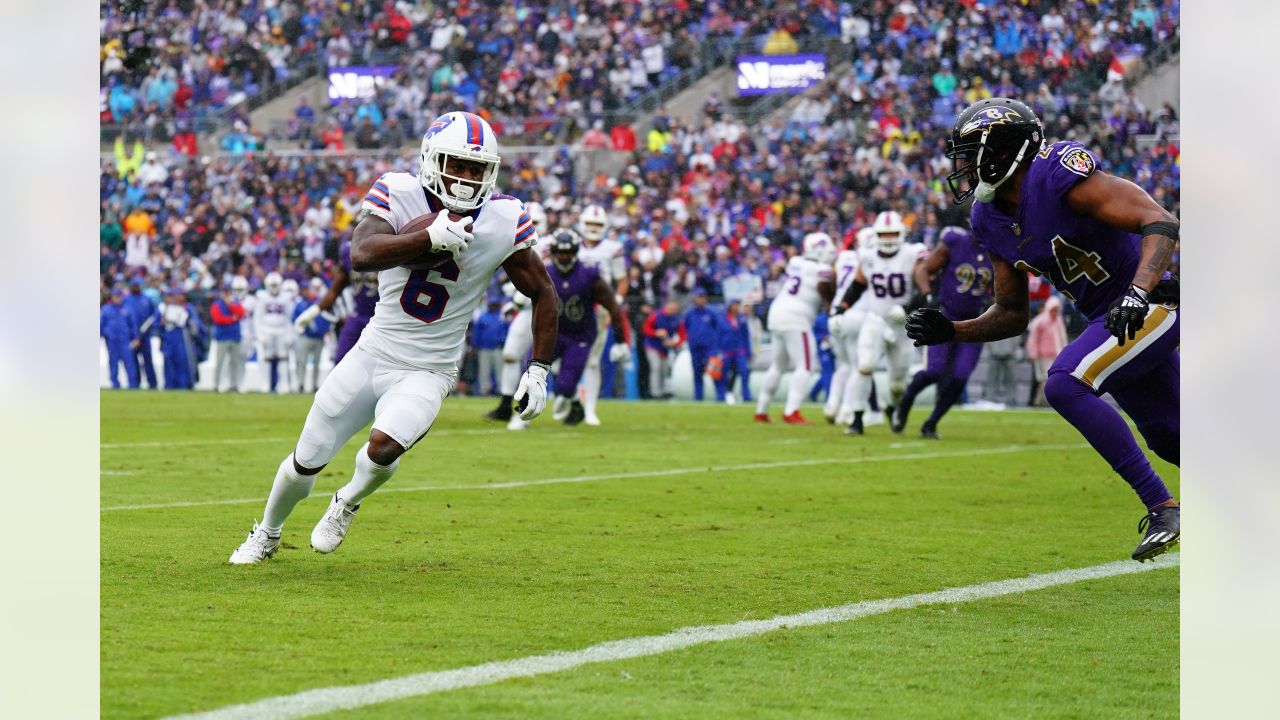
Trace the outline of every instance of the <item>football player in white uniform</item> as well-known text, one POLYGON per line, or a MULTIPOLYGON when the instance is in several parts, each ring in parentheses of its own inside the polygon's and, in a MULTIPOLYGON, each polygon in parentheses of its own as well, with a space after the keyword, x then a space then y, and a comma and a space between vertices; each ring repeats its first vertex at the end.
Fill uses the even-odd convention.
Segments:
MULTIPOLYGON (((277 272, 271 272, 264 278, 264 287, 257 291, 253 311, 255 334, 258 344, 258 362, 267 362, 270 368, 268 392, 275 393, 280 379, 280 367, 283 362, 287 366, 292 337, 291 309, 295 300, 285 292, 283 277, 277 272)), ((290 391, 287 378, 283 390, 290 391)))
MULTIPOLYGON (((619 304, 626 295, 628 283, 624 246, 615 239, 606 237, 608 218, 604 209, 597 205, 589 205, 581 212, 578 223, 578 231, 584 241, 578 254, 580 263, 597 267, 603 280, 613 290, 619 304)), ((601 384, 601 358, 611 334, 605 331, 610 324, 609 311, 601 304, 596 304, 595 311, 598 330, 595 343, 590 350, 582 379, 584 419, 585 425, 600 426, 597 407, 601 384)), ((614 345, 609 347, 612 362, 621 362, 630 358, 630 348, 614 345)), ((569 412, 568 407, 554 406, 553 416, 569 412)))
MULTIPOLYGON (((828 327, 831 335, 831 345, 837 362, 828 397, 824 407, 824 417, 831 423, 848 424, 853 418, 852 399, 853 375, 857 362, 857 339, 865 313, 865 300, 856 306, 841 311, 838 305, 833 305, 828 327)), ((875 231, 870 227, 865 227, 857 232, 853 245, 838 254, 835 262, 836 284, 835 297, 842 298, 853 283, 859 264, 859 251, 874 247, 875 231)))
MULTIPOLYGON (((514 395, 520 378, 524 359, 529 352, 533 342, 532 319, 533 314, 529 297, 518 291, 513 285, 509 287, 504 285, 504 293, 508 295, 510 307, 504 309, 504 314, 515 311, 502 350, 503 365, 499 375, 499 388, 501 395, 498 407, 486 414, 485 419, 507 422, 510 430, 524 429, 527 424, 513 414, 514 395)), ((539 237, 548 237, 547 216, 541 205, 531 201, 525 208, 539 237)), ((549 243, 538 243, 535 248, 544 267, 550 260, 549 243)))
POLYGON ((357 344, 329 374, 317 392, 296 447, 279 467, 261 520, 230 558, 231 564, 256 564, 278 552, 283 524, 297 503, 310 494, 315 478, 351 436, 372 421, 368 442, 357 451, 353 479, 335 493, 327 510, 311 534, 311 546, 324 554, 339 548, 363 499, 385 483, 397 469, 399 457, 428 433, 456 380, 467 326, 497 268, 502 267, 517 289, 533 299, 533 357, 514 395, 524 419, 536 418, 545 407, 548 364, 556 339, 558 302, 546 270, 535 251, 536 230, 520 200, 493 192, 500 162, 496 137, 486 121, 470 112, 451 112, 437 118, 428 128, 421 145, 419 175, 391 172, 379 177, 366 195, 350 249, 353 272, 379 271, 379 302, 357 344), (410 221, 428 213, 438 213, 430 227, 406 234, 398 232, 410 221), (434 253, 430 267, 424 254, 434 253))
POLYGON ((886 417, 893 417, 893 406, 900 398, 905 388, 906 375, 915 351, 905 331, 905 307, 910 303, 913 292, 912 278, 916 263, 922 261, 927 254, 926 248, 920 243, 905 243, 906 228, 899 213, 892 211, 878 213, 872 227, 876 234, 875 248, 860 248, 859 263, 853 282, 843 296, 838 308, 852 308, 870 287, 872 291, 864 300, 865 316, 857 336, 857 359, 851 398, 854 417, 845 432, 851 435, 863 435, 863 420, 874 380, 873 373, 882 355, 887 356, 891 399, 885 410, 886 417))
POLYGON ((802 256, 793 257, 789 260, 781 289, 769 308, 767 318, 769 331, 773 337, 773 360, 764 378, 758 399, 755 421, 769 423, 767 408, 784 372, 791 371, 783 418, 786 423, 804 425, 811 424, 799 413, 799 406, 810 388, 811 374, 818 364, 817 347, 812 330, 819 311, 825 310, 834 296, 834 275, 832 263, 836 255, 835 245, 827 233, 811 233, 804 238, 802 256))

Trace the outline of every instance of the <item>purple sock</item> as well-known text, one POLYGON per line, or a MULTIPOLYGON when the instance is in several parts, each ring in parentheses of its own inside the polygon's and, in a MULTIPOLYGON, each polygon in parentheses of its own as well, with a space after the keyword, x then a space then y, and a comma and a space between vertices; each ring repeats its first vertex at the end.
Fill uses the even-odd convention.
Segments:
POLYGON ((1118 412, 1098 397, 1083 383, 1065 372, 1050 373, 1045 383, 1045 395, 1051 406, 1078 430, 1093 447, 1131 486, 1147 508, 1151 508, 1172 497, 1164 483, 1155 472, 1134 438, 1133 433, 1118 412))

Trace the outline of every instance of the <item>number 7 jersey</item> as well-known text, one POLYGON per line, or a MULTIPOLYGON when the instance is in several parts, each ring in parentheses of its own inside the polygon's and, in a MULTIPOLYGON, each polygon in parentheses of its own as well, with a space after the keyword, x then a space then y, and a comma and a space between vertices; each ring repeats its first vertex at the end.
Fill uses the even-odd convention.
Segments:
MULTIPOLYGON (((473 214, 473 239, 457 261, 449 261, 429 270, 394 267, 378 272, 379 299, 372 319, 361 335, 358 346, 378 357, 407 367, 455 373, 463 352, 466 329, 496 270, 513 253, 536 244, 536 231, 521 202, 513 197, 495 193, 473 214)), ((395 232, 420 215, 443 210, 437 199, 429 195, 414 174, 388 172, 373 184, 361 207, 391 224, 395 232)))
POLYGON ((1045 277, 1091 321, 1104 315, 1112 301, 1126 292, 1136 273, 1141 251, 1141 236, 1111 226, 1090 216, 1078 214, 1068 206, 1066 193, 1097 170, 1097 159, 1078 142, 1059 142, 1045 145, 1034 158, 1024 180, 1019 207, 1013 217, 1002 212, 992 203, 974 202, 971 212, 971 222, 977 241, 991 253, 1020 269, 1045 277))

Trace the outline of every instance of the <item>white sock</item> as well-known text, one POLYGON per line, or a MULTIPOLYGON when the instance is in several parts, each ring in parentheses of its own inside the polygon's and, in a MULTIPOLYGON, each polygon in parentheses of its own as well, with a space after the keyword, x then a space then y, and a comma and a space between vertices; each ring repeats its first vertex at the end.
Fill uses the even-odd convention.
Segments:
POLYGON ((600 365, 588 363, 583 372, 582 378, 583 394, 582 400, 586 417, 595 415, 601 387, 602 375, 600 365))
POLYGON ((757 407, 757 414, 765 414, 767 410, 772 395, 779 385, 781 377, 781 371, 772 364, 763 379, 758 396, 757 407))
POLYGON ((398 467, 399 459, 390 464, 385 466, 375 463, 368 455, 368 443, 365 443, 356 453, 355 469, 352 480, 336 492, 338 497, 350 507, 357 505, 365 498, 390 479, 398 467))
POLYGON ((829 388, 828 397, 824 406, 824 413, 829 415, 835 414, 837 410, 841 405, 841 401, 844 396, 845 388, 851 367, 846 364, 840 364, 833 375, 829 388))
POLYGON ((279 466, 263 515, 261 525, 271 536, 279 534, 287 517, 291 514, 297 503, 308 496, 314 484, 315 475, 307 476, 298 474, 294 465, 294 457, 292 453, 279 466))
POLYGON ((859 372, 855 372, 853 382, 851 407, 855 412, 868 410, 872 384, 874 380, 872 375, 859 372))
POLYGON ((798 411, 801 404, 810 387, 811 371, 797 369, 792 372, 789 382, 787 396, 784 408, 784 415, 790 415, 798 411))
POLYGON ((520 363, 516 361, 505 361, 504 359, 500 375, 500 394, 506 396, 513 395, 518 387, 521 374, 520 363))
POLYGON ((860 374, 857 370, 855 366, 850 366, 848 375, 845 381, 844 387, 842 392, 840 406, 837 414, 845 414, 854 412, 854 405, 857 388, 858 378, 860 374))

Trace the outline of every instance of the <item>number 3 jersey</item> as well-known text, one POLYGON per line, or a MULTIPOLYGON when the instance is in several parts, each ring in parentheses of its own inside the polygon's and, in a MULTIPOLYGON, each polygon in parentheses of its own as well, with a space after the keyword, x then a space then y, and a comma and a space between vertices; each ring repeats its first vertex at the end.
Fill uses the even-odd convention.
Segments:
POLYGON ((1140 256, 1141 237, 1113 227, 1088 215, 1077 214, 1068 205, 1066 193, 1097 170, 1097 159, 1079 143, 1064 141, 1044 146, 1034 158, 1024 180, 1019 207, 1013 217, 1002 212, 992 203, 974 202, 971 212, 971 223, 980 246, 1018 268, 1045 277, 1084 314, 1092 320, 1104 315, 1112 301, 1126 292, 1136 272, 1140 256))
POLYGON ((779 290, 768 311, 767 319, 769 331, 795 330, 811 332, 819 310, 823 302, 817 286, 822 282, 834 282, 834 272, 831 267, 796 255, 789 260, 779 290))
MULTIPOLYGON (((509 256, 536 243, 536 231, 522 203, 514 197, 495 193, 473 214, 472 240, 457 261, 449 261, 430 269, 389 268, 378 273, 379 298, 373 318, 362 334, 357 345, 377 357, 409 367, 455 373, 462 354, 467 326, 494 273, 509 256)), ((361 207, 388 222, 396 233, 413 218, 445 209, 434 196, 430 196, 414 174, 392 172, 385 174, 372 185, 361 207)))
POLYGON ((904 307, 909 303, 914 288, 913 271, 916 263, 928 254, 923 245, 918 243, 903 243, 898 252, 890 256, 883 255, 874 247, 859 249, 859 262, 862 274, 869 287, 863 294, 861 305, 869 312, 884 316, 894 305, 904 307))

